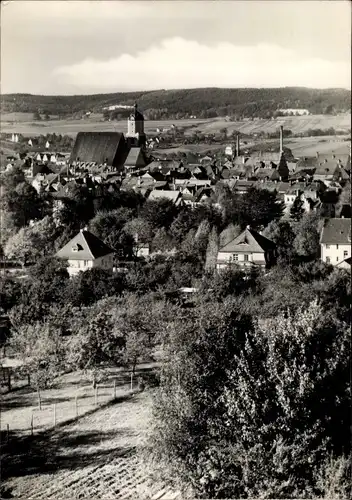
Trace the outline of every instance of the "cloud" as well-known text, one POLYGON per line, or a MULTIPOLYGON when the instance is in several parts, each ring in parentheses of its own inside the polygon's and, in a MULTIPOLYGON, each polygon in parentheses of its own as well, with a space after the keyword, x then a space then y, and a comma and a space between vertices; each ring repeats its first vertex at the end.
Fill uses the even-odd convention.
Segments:
POLYGON ((350 63, 344 62, 335 62, 317 58, 302 57, 292 50, 269 44, 259 44, 255 46, 239 46, 229 43, 220 43, 210 46, 194 41, 177 37, 164 40, 157 44, 135 54, 126 53, 118 57, 103 61, 88 58, 76 64, 55 68, 53 75, 63 83, 89 88, 100 88, 104 90, 117 90, 121 89, 140 90, 191 88, 202 87, 268 87, 301 86, 321 88, 351 87, 350 63))

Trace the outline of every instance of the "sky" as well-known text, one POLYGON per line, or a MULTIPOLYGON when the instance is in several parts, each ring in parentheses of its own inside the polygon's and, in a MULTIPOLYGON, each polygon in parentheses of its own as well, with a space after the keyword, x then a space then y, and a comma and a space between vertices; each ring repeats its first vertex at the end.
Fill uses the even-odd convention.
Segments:
POLYGON ((44 1, 16 0, 1 3, 1 92, 57 95, 101 93, 125 91, 207 87, 270 87, 301 86, 317 88, 351 88, 351 9, 349 0, 317 0, 311 1, 287 0, 169 1, 101 1, 48 0, 44 1))

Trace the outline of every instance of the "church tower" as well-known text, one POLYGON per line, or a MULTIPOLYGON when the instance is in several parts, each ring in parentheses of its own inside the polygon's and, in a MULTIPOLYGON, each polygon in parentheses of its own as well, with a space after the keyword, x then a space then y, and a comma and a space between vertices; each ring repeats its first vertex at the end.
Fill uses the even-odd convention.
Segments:
POLYGON ((128 119, 126 139, 129 147, 141 147, 145 146, 146 141, 146 137, 144 131, 144 119, 143 114, 139 112, 137 108, 137 104, 135 102, 133 110, 128 119))

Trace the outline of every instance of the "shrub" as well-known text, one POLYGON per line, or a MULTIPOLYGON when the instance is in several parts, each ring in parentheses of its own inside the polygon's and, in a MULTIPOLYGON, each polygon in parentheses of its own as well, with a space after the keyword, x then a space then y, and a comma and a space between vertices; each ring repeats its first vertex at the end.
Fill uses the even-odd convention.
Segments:
MULTIPOLYGON (((316 302, 292 316, 280 315, 270 320, 262 321, 253 327, 249 318, 241 314, 232 301, 221 304, 199 306, 193 317, 174 322, 168 344, 169 362, 162 370, 160 391, 157 396, 154 410, 155 426, 153 437, 154 456, 168 464, 173 473, 192 486, 199 498, 250 497, 271 498, 305 498, 320 497, 328 491, 322 480, 328 457, 339 459, 350 454, 349 430, 349 329, 347 324, 330 318, 316 302)), ((339 482, 345 476, 341 472, 339 482)))

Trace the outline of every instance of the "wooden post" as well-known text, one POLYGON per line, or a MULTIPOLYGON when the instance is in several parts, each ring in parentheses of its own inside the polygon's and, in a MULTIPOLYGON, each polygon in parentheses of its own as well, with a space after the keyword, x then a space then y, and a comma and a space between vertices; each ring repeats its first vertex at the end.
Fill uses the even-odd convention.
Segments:
POLYGON ((27 380, 28 384, 26 385, 30 386, 30 374, 27 374, 27 380))
POLYGON ((56 425, 56 403, 54 403, 53 408, 53 414, 54 424, 54 428, 56 425))
POLYGON ((7 438, 6 439, 8 445, 9 442, 9 424, 7 424, 7 438))
POLYGON ((9 368, 8 371, 8 391, 11 392, 11 372, 9 368))
POLYGON ((130 388, 132 392, 133 389, 133 372, 131 372, 131 377, 130 388))
POLYGON ((113 393, 113 398, 116 399, 116 380, 114 380, 113 393))
POLYGON ((38 387, 37 391, 38 397, 38 402, 39 410, 43 409, 41 407, 41 397, 40 390, 38 387))
POLYGON ((97 406, 98 400, 98 383, 95 388, 95 406, 97 406))
POLYGON ((78 397, 76 394, 75 399, 75 415, 77 419, 78 416, 78 397))
POLYGON ((33 413, 32 411, 31 420, 31 433, 32 437, 34 433, 34 428, 33 417, 33 413))

